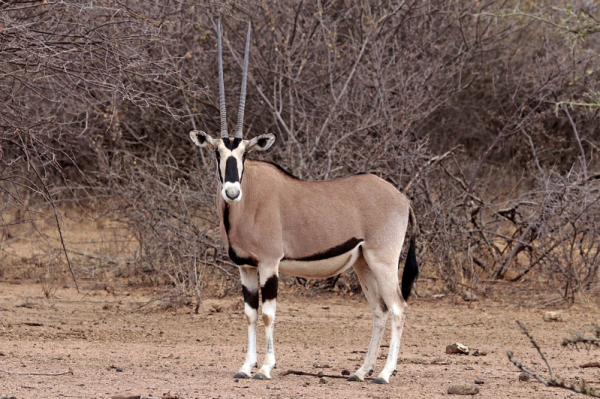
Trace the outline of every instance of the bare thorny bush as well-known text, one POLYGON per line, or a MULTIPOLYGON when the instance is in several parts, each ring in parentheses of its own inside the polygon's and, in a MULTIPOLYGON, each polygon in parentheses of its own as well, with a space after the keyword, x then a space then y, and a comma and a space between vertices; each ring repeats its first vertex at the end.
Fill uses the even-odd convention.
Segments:
POLYGON ((194 149, 186 135, 189 128, 218 132, 218 116, 215 17, 222 14, 225 34, 225 81, 230 110, 238 97, 245 24, 252 20, 253 31, 246 119, 248 135, 277 132, 279 142, 267 156, 302 179, 329 179, 368 170, 388 180, 412 199, 419 224, 421 290, 483 289, 487 279, 541 279, 573 301, 577 292, 597 290, 598 264, 596 242, 599 197, 596 169, 598 89, 598 6, 583 0, 572 7, 555 0, 541 6, 531 3, 449 1, 383 1, 359 3, 347 1, 190 2, 77 1, 0 1, 0 120, 2 145, 0 183, 3 206, 3 256, 22 261, 12 246, 26 231, 56 250, 41 261, 72 269, 78 279, 99 279, 86 264, 90 254, 72 251, 72 242, 46 233, 49 222, 65 231, 64 209, 76 208, 87 218, 109 217, 126 230, 135 244, 123 247, 118 261, 105 253, 97 257, 103 268, 156 283, 168 281, 176 303, 198 299, 205 282, 223 294, 237 275, 221 246, 214 206, 214 159, 194 149))
MULTIPOLYGON (((555 374, 552 366, 544 352, 526 326, 519 321, 517 323, 524 335, 526 335, 532 345, 537 351, 538 354, 545 364, 549 377, 544 376, 542 373, 531 368, 515 358, 512 350, 507 350, 508 360, 512 363, 525 374, 529 375, 546 386, 568 390, 587 396, 596 397, 600 397, 600 393, 597 392, 595 387, 588 384, 585 379, 576 377, 577 383, 571 383, 555 374)), ((589 349, 593 346, 598 346, 598 338, 585 338, 579 333, 572 338, 563 340, 563 347, 577 348, 583 345, 589 349)), ((578 366, 581 368, 596 367, 600 367, 600 363, 596 362, 591 362, 578 366)), ((596 337, 598 337, 600 333, 596 324, 595 331, 596 337)))

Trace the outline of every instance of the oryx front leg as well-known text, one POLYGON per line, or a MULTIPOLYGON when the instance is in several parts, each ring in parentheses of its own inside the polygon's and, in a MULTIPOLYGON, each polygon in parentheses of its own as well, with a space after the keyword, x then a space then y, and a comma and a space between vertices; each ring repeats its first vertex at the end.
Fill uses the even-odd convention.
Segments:
POLYGON ((234 378, 250 378, 252 367, 257 367, 256 334, 256 327, 258 316, 259 297, 258 290, 258 271, 256 267, 239 267, 240 271, 244 301, 244 310, 248 325, 248 344, 245 362, 240 369, 234 376, 234 378))
POLYGON ((258 373, 254 375, 253 379, 271 379, 271 371, 276 365, 273 334, 274 330, 274 324, 276 312, 276 302, 278 283, 278 271, 266 270, 261 269, 260 278, 262 302, 262 316, 265 327, 266 348, 264 362, 258 373))

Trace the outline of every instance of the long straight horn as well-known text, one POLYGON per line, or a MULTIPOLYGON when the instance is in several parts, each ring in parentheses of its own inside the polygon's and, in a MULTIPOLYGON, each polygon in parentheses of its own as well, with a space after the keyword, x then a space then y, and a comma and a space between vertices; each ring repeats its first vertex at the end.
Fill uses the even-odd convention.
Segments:
POLYGON ((241 91, 239 109, 238 114, 237 125, 235 135, 236 138, 243 138, 242 131, 243 131, 244 113, 246 97, 246 86, 248 71, 248 67, 250 46, 251 24, 249 21, 248 25, 247 40, 246 40, 244 61, 241 87, 241 91))
POLYGON ((219 16, 218 23, 218 60, 219 84, 220 106, 221 133, 221 138, 228 138, 227 124, 226 109, 225 94, 223 72, 222 49, 222 43, 221 20, 219 16))

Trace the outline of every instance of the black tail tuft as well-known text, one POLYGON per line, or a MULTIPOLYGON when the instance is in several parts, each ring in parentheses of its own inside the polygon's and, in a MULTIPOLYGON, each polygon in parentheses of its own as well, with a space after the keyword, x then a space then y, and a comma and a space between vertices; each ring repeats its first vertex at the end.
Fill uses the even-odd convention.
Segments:
POLYGON ((417 277, 419 272, 416 258, 415 239, 414 234, 411 238, 410 244, 406 259, 405 266, 403 272, 401 284, 401 291, 403 296, 405 300, 408 300, 411 292, 412 286, 417 277))

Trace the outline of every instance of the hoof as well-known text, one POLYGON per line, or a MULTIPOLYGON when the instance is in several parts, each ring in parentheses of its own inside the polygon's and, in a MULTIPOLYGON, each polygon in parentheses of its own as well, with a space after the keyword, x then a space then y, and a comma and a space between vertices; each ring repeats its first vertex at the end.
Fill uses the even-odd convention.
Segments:
POLYGON ((264 380, 269 379, 266 376, 260 373, 256 373, 258 374, 255 374, 252 378, 256 380, 264 380))
POLYGON ((355 375, 353 375, 349 377, 345 380, 347 381, 354 382, 358 382, 362 381, 355 375))
POLYGON ((373 378, 372 383, 377 384, 387 384, 389 383, 382 378, 379 377, 374 379, 373 378))
POLYGON ((242 372, 237 372, 234 376, 233 378, 236 379, 246 379, 250 378, 250 376, 242 372))

